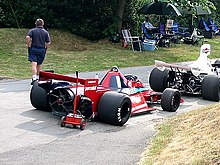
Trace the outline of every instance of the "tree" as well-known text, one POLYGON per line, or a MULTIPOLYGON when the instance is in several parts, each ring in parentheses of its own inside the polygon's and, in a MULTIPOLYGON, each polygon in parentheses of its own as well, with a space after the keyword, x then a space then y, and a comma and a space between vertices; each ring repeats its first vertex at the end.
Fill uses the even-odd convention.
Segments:
POLYGON ((220 5, 219 0, 211 0, 214 5, 215 5, 216 9, 215 13, 214 11, 215 16, 215 20, 219 25, 220 21, 220 5))
MULTIPOLYGON (((109 37, 116 32, 120 33, 122 27, 129 28, 131 29, 133 33, 137 33, 140 29, 140 24, 144 16, 138 14, 137 10, 138 11, 143 4, 148 2, 152 2, 152 0, 107 0, 62 0, 64 1, 56 0, 0 0, 0 26, 3 27, 30 28, 34 26, 34 23, 37 18, 43 18, 48 28, 56 28, 70 31, 76 34, 91 40, 98 40, 104 38, 109 37)), ((194 5, 199 4, 203 6, 207 4, 212 6, 213 2, 218 5, 218 0, 191 0, 187 4, 188 0, 166 0, 184 7, 190 8, 194 5)))
POLYGON ((117 28, 117 32, 120 33, 122 26, 122 24, 124 13, 125 4, 125 0, 119 0, 119 3, 117 13, 118 19, 117 28))
POLYGON ((216 9, 215 6, 212 1, 208 0, 169 0, 169 2, 176 4, 181 7, 186 8, 190 10, 191 10, 195 7, 193 6, 201 6, 205 8, 203 9, 214 9, 214 10, 216 9))

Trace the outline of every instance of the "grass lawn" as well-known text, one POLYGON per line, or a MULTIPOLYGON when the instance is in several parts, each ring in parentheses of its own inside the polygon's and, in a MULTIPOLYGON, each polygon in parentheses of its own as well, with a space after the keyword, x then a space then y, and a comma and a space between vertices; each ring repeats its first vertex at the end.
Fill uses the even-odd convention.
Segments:
MULTIPOLYGON (((154 51, 134 52, 129 49, 122 48, 122 43, 115 44, 107 40, 103 40, 98 42, 92 42, 66 32, 55 30, 49 30, 51 36, 52 42, 51 48, 49 49, 43 65, 43 69, 53 69, 56 73, 67 74, 73 73, 77 70, 80 72, 100 70, 108 69, 115 65, 120 68, 124 67, 153 65, 155 60, 162 60, 168 62, 178 62, 194 60, 198 58, 200 46, 197 45, 177 44, 173 47, 169 48, 159 48, 159 50, 154 51)), ((27 60, 27 50, 25 44, 25 37, 29 29, 8 29, 0 28, 0 58, 1 62, 0 69, 0 77, 4 77, 18 79, 25 79, 31 77, 31 68, 30 64, 27 60)), ((219 43, 220 45, 220 36, 213 39, 206 39, 206 41, 212 45, 212 50, 210 58, 218 58, 220 50, 219 43)))
POLYGON ((155 138, 153 139, 152 144, 149 150, 146 150, 141 160, 140 165, 198 165, 220 165, 220 105, 216 103, 215 105, 209 106, 196 110, 177 116, 170 118, 164 123, 158 126, 158 132, 155 138))

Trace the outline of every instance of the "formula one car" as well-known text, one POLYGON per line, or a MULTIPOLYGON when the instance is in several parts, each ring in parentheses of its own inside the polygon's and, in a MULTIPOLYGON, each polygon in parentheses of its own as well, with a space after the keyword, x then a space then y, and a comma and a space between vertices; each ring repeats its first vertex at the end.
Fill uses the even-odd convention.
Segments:
POLYGON ((210 44, 205 44, 201 46, 199 58, 193 63, 187 66, 166 63, 166 62, 155 60, 156 67, 151 71, 149 79, 149 83, 151 88, 155 91, 161 92, 168 87, 169 88, 178 89, 182 94, 186 94, 201 95, 205 99, 213 101, 219 101, 220 97, 220 83, 219 79, 220 71, 220 60, 216 60, 212 65, 211 61, 207 57, 210 53, 211 48, 210 44))
POLYGON ((63 75, 50 72, 40 71, 40 78, 38 82, 34 82, 30 94, 30 99, 34 108, 41 110, 51 110, 53 115, 63 116, 61 120, 61 126, 65 126, 65 124, 72 124, 73 126, 80 125, 80 129, 84 130, 86 122, 90 119, 97 119, 102 122, 120 126, 124 125, 131 115, 132 115, 149 111, 156 110, 152 105, 156 103, 160 103, 163 110, 174 112, 179 108, 181 98, 179 90, 167 88, 161 93, 155 92, 144 86, 144 84, 138 80, 137 76, 129 75, 124 76, 118 69, 117 67, 114 67, 110 70, 109 70, 100 82, 98 78, 78 78, 78 72, 76 72, 76 77, 63 75))

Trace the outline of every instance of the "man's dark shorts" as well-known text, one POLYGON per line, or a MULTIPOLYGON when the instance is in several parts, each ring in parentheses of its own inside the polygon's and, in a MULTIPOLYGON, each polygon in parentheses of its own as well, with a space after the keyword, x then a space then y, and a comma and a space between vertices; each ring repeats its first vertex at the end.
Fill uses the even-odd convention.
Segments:
POLYGON ((38 48, 30 47, 32 48, 28 48, 28 60, 31 62, 37 62, 38 65, 41 65, 43 62, 45 58, 46 50, 45 48, 38 48))

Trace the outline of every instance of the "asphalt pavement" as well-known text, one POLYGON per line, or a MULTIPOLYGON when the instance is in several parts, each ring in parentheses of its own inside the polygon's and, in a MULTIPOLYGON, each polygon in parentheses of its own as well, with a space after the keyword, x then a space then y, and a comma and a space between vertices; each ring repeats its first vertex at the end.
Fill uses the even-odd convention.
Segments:
MULTIPOLYGON (((32 164, 63 165, 130 165, 136 164, 140 159, 142 152, 149 146, 151 138, 156 134, 155 125, 170 116, 178 115, 209 104, 214 102, 203 100, 199 97, 184 97, 185 101, 176 112, 166 112, 161 110, 159 105, 158 110, 145 114, 131 117, 125 125, 121 127, 114 126, 97 122, 88 122, 84 131, 78 129, 74 129, 70 127, 60 127, 60 118, 52 115, 50 112, 45 112, 34 109, 30 103, 29 96, 31 87, 30 80, 21 80, 17 81, 11 80, 2 80, 0 83, 0 108, 1 106, 0 115, 0 161, 2 165, 28 165, 32 164)), ((144 66, 145 67, 118 68, 124 74, 134 74, 138 76, 140 80, 147 85, 149 73, 154 66, 144 66)), ((79 77, 94 77, 97 73, 100 79, 107 71, 98 71, 100 72, 93 72, 79 73, 79 77)))

